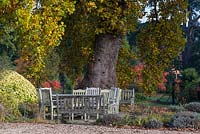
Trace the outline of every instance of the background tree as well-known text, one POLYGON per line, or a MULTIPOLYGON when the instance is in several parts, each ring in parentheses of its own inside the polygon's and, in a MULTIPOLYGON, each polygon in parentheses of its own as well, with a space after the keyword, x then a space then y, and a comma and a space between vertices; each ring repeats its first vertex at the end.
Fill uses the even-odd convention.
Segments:
POLYGON ((133 88, 133 86, 136 76, 136 72, 133 72, 132 68, 133 66, 133 62, 136 61, 138 57, 137 58, 136 54, 133 49, 130 45, 126 39, 125 38, 119 51, 119 53, 117 65, 116 72, 117 70, 117 84, 120 88, 125 89, 129 88, 133 88))
POLYGON ((77 85, 77 81, 83 80, 82 79, 84 71, 85 72, 89 59, 92 59, 92 55, 94 38, 94 30, 93 25, 94 25, 92 21, 91 22, 89 21, 87 16, 85 13, 85 7, 81 4, 77 2, 75 6, 76 8, 75 12, 71 15, 70 16, 66 16, 63 20, 66 26, 65 32, 60 46, 59 46, 57 50, 59 53, 61 59, 60 68, 60 69, 64 75, 65 73, 67 77, 71 79, 73 85, 77 85))
POLYGON ((183 66, 186 68, 195 68, 198 73, 200 74, 200 44, 199 40, 195 42, 193 43, 195 44, 192 44, 189 46, 191 50, 190 52, 190 56, 188 57, 190 57, 187 65, 183 66))
POLYGON ((3 16, 0 23, 4 26, 7 22, 11 22, 7 27, 14 27, 16 32, 20 36, 18 45, 19 49, 20 57, 16 62, 18 65, 18 71, 24 75, 27 78, 32 81, 35 85, 39 86, 42 71, 46 68, 44 62, 46 56, 50 53, 54 47, 59 45, 62 36, 64 32, 64 24, 61 20, 63 16, 64 16, 68 13, 72 13, 74 10, 74 2, 60 0, 56 1, 49 0, 47 1, 32 1, 28 0, 20 1, 16 0, 12 1, 8 0, 1 8, 1 15, 3 16))
MULTIPOLYGON (((9 1, 10 0, 5 0, 0 2, 0 38, 0 66, 4 66, 6 63, 11 65, 11 60, 13 60, 16 58, 17 54, 16 55, 17 49, 17 45, 16 47, 15 41, 16 43, 19 36, 18 36, 15 31, 16 29, 15 24, 14 22, 16 21, 15 14, 14 14, 17 4, 17 0, 9 1)), ((7 65, 6 67, 8 67, 7 65)))
POLYGON ((183 29, 185 33, 187 39, 187 43, 183 53, 182 55, 183 61, 183 65, 185 68, 190 66, 188 66, 188 64, 192 65, 189 62, 192 60, 190 59, 193 52, 193 46, 196 45, 197 45, 197 39, 199 36, 200 26, 199 22, 200 18, 200 11, 199 13, 200 5, 200 0, 191 0, 187 1, 189 2, 187 10, 187 22, 183 27, 183 29))
POLYGON ((151 8, 150 13, 147 17, 149 22, 141 28, 138 37, 137 44, 138 42, 139 55, 141 59, 144 64, 143 77, 142 76, 144 85, 143 86, 146 92, 150 93, 155 90, 157 85, 162 79, 162 74, 167 67, 172 63, 173 59, 177 57, 183 49, 185 44, 185 41, 181 27, 181 23, 185 22, 185 18, 187 3, 183 0, 175 0, 173 1, 169 0, 161 1, 155 0, 150 1, 151 8))

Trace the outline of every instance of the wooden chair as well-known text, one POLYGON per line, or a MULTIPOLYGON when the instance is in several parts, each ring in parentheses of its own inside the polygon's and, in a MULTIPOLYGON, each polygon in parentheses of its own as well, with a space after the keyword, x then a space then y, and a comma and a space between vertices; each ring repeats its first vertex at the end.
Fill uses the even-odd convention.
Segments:
POLYGON ((73 90, 73 93, 71 94, 76 95, 85 95, 85 90, 81 89, 76 89, 78 90, 73 90))
POLYGON ((99 95, 100 93, 100 88, 96 88, 94 87, 88 88, 87 86, 86 90, 81 89, 73 90, 73 93, 71 94, 76 95, 99 95))
POLYGON ((135 92, 134 88, 131 90, 123 90, 121 91, 121 95, 120 104, 129 104, 134 105, 134 100, 135 94, 134 90, 135 92))
MULTIPOLYGON (((89 96, 88 95, 90 96, 95 95, 93 96, 99 95, 100 97, 100 90, 101 92, 100 88, 92 87, 87 87, 85 91, 85 95, 89 96)), ((88 98, 90 99, 89 102, 91 105, 93 102, 93 106, 92 107, 98 106, 97 107, 97 109, 100 109, 100 103, 98 101, 94 100, 91 99, 93 98, 88 98)), ((90 115, 92 114, 88 113, 87 117, 89 118, 87 119, 90 119, 90 115)), ((99 117, 99 113, 96 113, 97 120, 99 117)))
POLYGON ((50 115, 52 121, 54 118, 55 115, 56 117, 56 114, 54 114, 54 110, 56 110, 56 105, 54 104, 54 101, 57 101, 52 99, 52 92, 51 88, 39 88, 39 92, 40 104, 40 110, 43 114, 45 120, 46 118, 46 117, 50 115))
MULTIPOLYGON (((85 95, 85 90, 81 89, 76 89, 78 90, 73 90, 72 94, 75 95, 85 95)), ((74 116, 79 115, 81 114, 73 113, 72 111, 72 120, 74 120, 74 116)), ((78 102, 78 100, 74 100, 75 102, 73 103, 78 104, 79 104, 78 102)), ((81 117, 82 118, 83 118, 82 114, 81 117)), ((80 104, 80 105, 84 105, 82 104, 80 104)), ((73 99, 73 98, 72 97, 72 99, 73 99)))
POLYGON ((103 99, 104 103, 101 104, 104 104, 106 107, 109 103, 109 94, 110 90, 108 89, 101 89, 100 95, 103 95, 103 99))
POLYGON ((100 95, 100 88, 92 87, 88 88, 87 86, 85 93, 87 95, 100 95))
POLYGON ((109 102, 107 110, 107 113, 112 114, 120 113, 119 112, 119 104, 121 97, 121 89, 120 88, 112 87, 111 88, 109 94, 109 102))

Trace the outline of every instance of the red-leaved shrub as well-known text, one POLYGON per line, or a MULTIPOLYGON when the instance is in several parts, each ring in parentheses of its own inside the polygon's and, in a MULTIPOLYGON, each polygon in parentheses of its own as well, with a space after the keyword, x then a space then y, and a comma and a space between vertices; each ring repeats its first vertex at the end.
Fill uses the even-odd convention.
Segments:
MULTIPOLYGON (((136 83, 139 85, 143 83, 142 76, 142 71, 144 67, 145 66, 141 63, 133 67, 132 71, 136 73, 137 75, 136 79, 136 83)), ((165 85, 167 81, 166 77, 169 75, 169 72, 164 72, 162 76, 162 79, 160 83, 158 83, 157 88, 163 91, 167 90, 166 89, 166 86, 165 85)))
POLYGON ((42 82, 42 87, 46 87, 51 88, 55 90, 57 90, 61 89, 62 86, 61 85, 59 81, 55 80, 49 80, 47 81, 43 83, 42 82))

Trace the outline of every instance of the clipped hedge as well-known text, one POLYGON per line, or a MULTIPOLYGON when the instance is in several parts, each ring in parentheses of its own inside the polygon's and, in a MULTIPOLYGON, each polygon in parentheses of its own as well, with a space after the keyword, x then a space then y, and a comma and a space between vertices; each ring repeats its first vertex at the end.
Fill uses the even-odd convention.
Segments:
POLYGON ((37 103, 38 98, 37 95, 37 91, 35 87, 26 79, 22 76, 16 72, 11 70, 1 70, 0 73, 0 104, 4 106, 6 115, 8 118, 11 118, 20 116, 19 107, 21 105, 26 103, 33 104, 37 103))

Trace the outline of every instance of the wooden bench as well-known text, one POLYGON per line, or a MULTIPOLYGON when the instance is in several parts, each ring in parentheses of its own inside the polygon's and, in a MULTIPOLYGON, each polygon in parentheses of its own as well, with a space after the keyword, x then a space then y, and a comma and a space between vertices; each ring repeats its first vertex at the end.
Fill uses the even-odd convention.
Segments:
MULTIPOLYGON (((79 116, 84 116, 84 119, 87 120, 87 116, 91 116, 95 115, 98 120, 100 114, 104 114, 105 110, 104 104, 100 104, 102 103, 103 96, 99 95, 81 95, 63 94, 58 94, 56 95, 57 111, 58 115, 62 115, 63 116, 69 117, 70 119, 74 120, 74 116, 81 115, 79 116)), ((58 120, 60 120, 60 116, 58 118, 58 120)))

